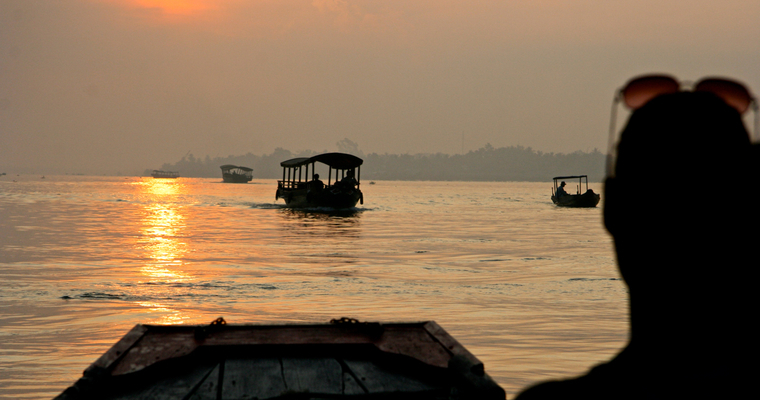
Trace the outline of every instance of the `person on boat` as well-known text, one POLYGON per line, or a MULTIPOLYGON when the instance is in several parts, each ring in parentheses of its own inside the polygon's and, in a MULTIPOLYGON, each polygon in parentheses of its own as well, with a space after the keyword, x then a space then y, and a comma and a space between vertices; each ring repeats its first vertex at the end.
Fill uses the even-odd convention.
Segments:
POLYGON ((354 177, 354 175, 353 171, 349 170, 346 174, 343 179, 336 183, 336 186, 347 189, 355 189, 358 183, 354 177))
POLYGON ((613 237, 619 271, 628 288, 630 332, 628 345, 610 361, 596 366, 580 377, 539 383, 518 395, 517 400, 582 398, 587 399, 633 399, 740 398, 754 391, 757 370, 758 342, 754 325, 757 309, 756 282, 756 235, 752 234, 760 222, 755 201, 760 190, 749 184, 758 168, 758 145, 752 146, 739 113, 717 96, 707 92, 677 92, 656 97, 633 112, 620 137, 614 171, 605 181, 604 225, 613 237), (720 187, 741 188, 729 196, 730 205, 716 195, 711 203, 684 197, 681 187, 665 177, 688 179, 695 176, 710 182, 721 182, 720 187), (632 196, 628 188, 640 184, 643 178, 650 178, 645 195, 632 196))
POLYGON ((563 180, 558 188, 557 187, 556 196, 557 198, 568 195, 564 188, 566 186, 566 182, 564 181, 563 180))
POLYGON ((320 191, 324 188, 324 184, 319 178, 319 174, 314 174, 313 177, 312 181, 309 182, 309 190, 316 191, 320 191))

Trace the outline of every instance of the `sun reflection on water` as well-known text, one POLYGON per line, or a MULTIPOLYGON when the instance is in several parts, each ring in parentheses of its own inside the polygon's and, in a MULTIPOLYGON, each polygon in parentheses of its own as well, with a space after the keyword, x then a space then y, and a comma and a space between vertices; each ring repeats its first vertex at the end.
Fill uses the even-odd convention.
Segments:
POLYGON ((156 314, 154 322, 161 324, 180 324, 192 317, 169 302, 161 302, 157 300, 171 298, 176 294, 177 286, 195 280, 192 275, 184 271, 185 262, 183 258, 187 251, 188 245, 184 240, 184 234, 186 216, 184 212, 185 206, 176 201, 176 197, 185 194, 186 186, 177 180, 147 179, 134 183, 139 185, 143 205, 143 215, 141 219, 140 236, 137 246, 146 256, 146 263, 140 269, 142 280, 137 283, 151 287, 151 301, 142 301, 137 304, 148 309, 148 313, 156 314))

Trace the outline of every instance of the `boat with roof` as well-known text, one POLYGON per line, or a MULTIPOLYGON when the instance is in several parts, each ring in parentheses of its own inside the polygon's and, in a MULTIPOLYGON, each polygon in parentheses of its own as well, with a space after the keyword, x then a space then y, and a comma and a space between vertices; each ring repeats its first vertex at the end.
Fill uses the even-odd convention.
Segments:
POLYGON ((588 179, 587 175, 575 175, 573 176, 560 176, 552 178, 554 183, 551 199, 555 205, 565 207, 596 207, 600 200, 600 195, 588 188, 588 179), (575 194, 571 194, 565 191, 564 186, 566 186, 565 180, 571 179, 578 179, 578 184, 575 194), (581 193, 581 188, 585 185, 586 192, 581 193))
POLYGON ((248 167, 232 165, 221 165, 220 167, 222 171, 223 178, 223 182, 230 183, 246 183, 252 180, 252 175, 253 169, 248 167))
POLYGON ((152 178, 171 179, 175 179, 179 177, 179 172, 175 171, 174 171, 153 170, 151 174, 152 178))
POLYGON ((290 159, 279 163, 283 168, 282 180, 279 180, 275 199, 284 199, 286 207, 299 208, 313 208, 322 207, 340 209, 355 207, 357 203, 363 204, 363 194, 360 188, 360 170, 364 160, 353 155, 344 153, 327 153, 309 157, 302 157, 290 159), (316 171, 317 164, 327 165, 327 184, 322 181, 316 171))
POLYGON ((59 395, 54 400, 132 400, 153 399, 176 400, 238 400, 242 399, 301 400, 351 399, 355 400, 408 399, 433 400, 505 400, 505 392, 485 371, 484 364, 434 321, 395 323, 364 322, 345 317, 331 320, 329 324, 233 325, 220 318, 208 325, 137 325, 84 371, 83 376, 59 395))

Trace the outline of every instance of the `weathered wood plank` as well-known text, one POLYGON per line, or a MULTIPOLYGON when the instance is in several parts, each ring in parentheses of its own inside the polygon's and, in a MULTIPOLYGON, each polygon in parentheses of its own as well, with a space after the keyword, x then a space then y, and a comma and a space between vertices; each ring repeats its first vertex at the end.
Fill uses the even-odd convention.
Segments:
POLYGON ((208 379, 213 374, 211 373, 216 367, 212 364, 200 365, 191 368, 184 368, 176 373, 170 372, 160 376, 156 376, 154 381, 151 376, 147 376, 140 382, 135 382, 123 384, 118 390, 112 390, 110 396, 104 395, 97 398, 107 400, 136 400, 140 399, 165 400, 184 400, 192 390, 200 385, 208 379))
POLYGON ((343 390, 342 368, 340 364, 337 360, 329 358, 283 358, 282 361, 284 381, 289 392, 304 392, 330 394, 341 394, 343 390))
POLYGON ((149 329, 144 325, 136 325, 115 344, 92 364, 88 369, 97 368, 102 368, 107 369, 118 360, 138 342, 149 329))
POLYGON ((393 372, 382 367, 370 361, 358 360, 344 360, 345 363, 359 380, 362 386, 364 386, 370 394, 377 394, 393 392, 419 392, 433 390, 437 388, 424 382, 397 372, 393 372))
POLYGON ((342 375, 343 379, 343 394, 348 395, 362 395, 367 394, 367 391, 357 382, 356 378, 352 375, 351 371, 343 371, 342 375))
POLYGON ((434 321, 429 321, 425 323, 424 328, 431 336, 450 352, 454 355, 459 355, 469 360, 469 363, 482 371, 483 369, 483 363, 478 359, 434 321))
POLYGON ((404 355, 415 358, 430 365, 442 368, 446 368, 451 355, 449 351, 438 341, 426 331, 422 329, 409 329, 408 327, 391 325, 386 327, 383 335, 381 339, 375 343, 378 348, 385 352, 404 355))
POLYGON ((177 335, 170 332, 157 331, 150 334, 143 335, 139 342, 139 345, 133 346, 112 369, 111 374, 115 376, 136 372, 158 362, 184 356, 189 354, 199 346, 197 342, 182 335, 177 335))
POLYGON ((287 390, 283 377, 282 368, 280 360, 275 358, 262 358, 260 359, 229 359, 225 361, 224 366, 222 384, 222 399, 226 400, 257 399, 265 399, 281 395, 287 390))
POLYGON ((219 380, 220 380, 220 371, 222 367, 221 364, 218 364, 205 379, 197 385, 194 391, 186 400, 218 400, 218 397, 221 391, 219 380))

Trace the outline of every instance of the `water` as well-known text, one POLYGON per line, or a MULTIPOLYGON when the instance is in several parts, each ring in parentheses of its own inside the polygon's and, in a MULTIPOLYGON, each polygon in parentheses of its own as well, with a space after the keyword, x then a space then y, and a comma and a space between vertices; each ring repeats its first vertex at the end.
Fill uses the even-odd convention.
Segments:
POLYGON ((74 382, 88 365, 136 324, 206 324, 222 315, 230 324, 261 323, 323 322, 345 316, 365 321, 435 321, 485 363, 486 371, 513 397, 521 388, 540 380, 579 374, 614 355, 627 341, 627 294, 615 266, 611 240, 601 224, 601 209, 557 209, 549 200, 551 182, 534 183, 496 182, 363 182, 365 203, 352 212, 335 215, 284 209, 275 199, 275 180, 255 180, 248 184, 223 184, 220 179, 192 179, 162 180, 147 178, 21 175, 0 177, 0 399, 50 399, 74 382))

